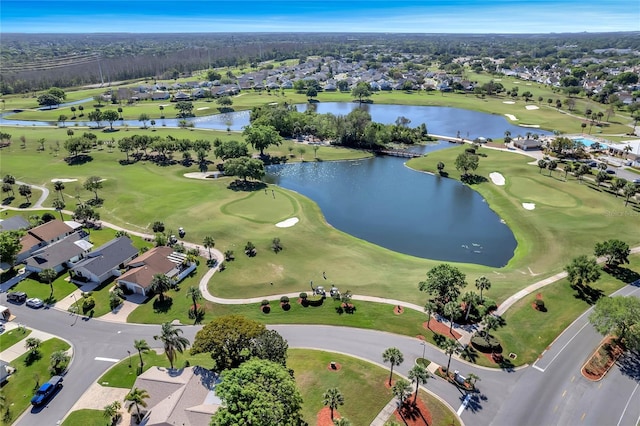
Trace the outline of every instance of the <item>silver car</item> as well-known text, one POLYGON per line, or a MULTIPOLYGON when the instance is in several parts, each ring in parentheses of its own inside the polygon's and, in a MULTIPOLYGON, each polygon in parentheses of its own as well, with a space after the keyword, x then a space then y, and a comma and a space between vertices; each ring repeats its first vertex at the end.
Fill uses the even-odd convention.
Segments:
POLYGON ((37 298, 28 298, 25 305, 34 308, 40 308, 44 306, 44 302, 41 299, 37 298))

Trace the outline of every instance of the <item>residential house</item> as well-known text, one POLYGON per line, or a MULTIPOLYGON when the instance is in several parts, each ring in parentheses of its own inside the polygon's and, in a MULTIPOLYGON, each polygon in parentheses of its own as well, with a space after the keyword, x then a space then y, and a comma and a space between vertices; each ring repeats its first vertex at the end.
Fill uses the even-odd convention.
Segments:
POLYGON ((125 264, 138 256, 138 251, 133 245, 130 239, 125 236, 114 239, 106 243, 95 250, 87 254, 86 258, 75 265, 70 271, 73 282, 102 284, 110 278, 121 274, 120 270, 124 268, 125 264))
POLYGON ((94 245, 83 239, 82 233, 74 233, 62 239, 54 242, 34 252, 25 262, 25 269, 30 272, 39 273, 46 269, 52 269, 57 273, 61 273, 66 267, 70 267, 84 257, 94 245))
POLYGON ((62 221, 56 219, 33 228, 27 231, 27 232, 21 239, 22 248, 18 254, 16 259, 16 263, 20 263, 30 256, 36 251, 56 241, 58 241, 73 233, 74 229, 62 221))
POLYGON ((165 274, 175 285, 196 268, 196 264, 186 262, 186 254, 174 252, 171 247, 161 246, 151 249, 130 261, 126 265, 127 271, 120 276, 116 280, 119 286, 128 288, 132 292, 146 296, 154 275, 159 274, 165 274))
POLYGON ((151 94, 151 99, 155 101, 158 100, 168 100, 170 97, 170 93, 167 91, 156 91, 151 94))
POLYGON ((173 100, 177 102, 184 101, 190 101, 191 99, 191 95, 183 92, 181 91, 178 92, 173 95, 173 100))
POLYGON ((0 360, 0 384, 2 384, 6 382, 11 374, 13 373, 14 369, 7 362, 0 360))
POLYGON ((24 230, 30 227, 30 223, 27 220, 20 216, 13 216, 7 219, 0 220, 0 232, 13 231, 20 230, 24 230))
POLYGON ((169 371, 163 368, 153 367, 139 375, 134 384, 134 387, 146 390, 150 397, 146 400, 147 412, 143 421, 146 426, 160 426, 171 425, 194 426, 206 425, 210 423, 211 417, 221 405, 221 400, 215 394, 215 387, 220 381, 219 377, 212 371, 201 367, 192 367, 169 371))

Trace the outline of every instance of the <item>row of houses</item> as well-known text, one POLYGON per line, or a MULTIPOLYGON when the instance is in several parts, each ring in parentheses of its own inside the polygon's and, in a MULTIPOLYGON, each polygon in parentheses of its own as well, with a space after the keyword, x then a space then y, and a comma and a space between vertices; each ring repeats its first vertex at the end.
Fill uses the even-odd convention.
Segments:
POLYGON ((153 277, 157 274, 164 274, 174 283, 178 283, 187 276, 196 268, 196 264, 188 261, 185 254, 176 252, 170 247, 162 246, 153 248, 141 254, 128 237, 124 236, 115 238, 97 248, 89 241, 89 235, 83 229, 81 224, 73 221, 53 220, 29 229, 29 223, 18 215, 0 222, 0 232, 21 229, 26 231, 20 242, 22 246, 15 263, 23 263, 28 273, 39 273, 46 269, 52 269, 58 274, 68 270, 72 282, 83 286, 96 287, 112 279, 122 288, 126 288, 133 293, 147 296, 153 277))

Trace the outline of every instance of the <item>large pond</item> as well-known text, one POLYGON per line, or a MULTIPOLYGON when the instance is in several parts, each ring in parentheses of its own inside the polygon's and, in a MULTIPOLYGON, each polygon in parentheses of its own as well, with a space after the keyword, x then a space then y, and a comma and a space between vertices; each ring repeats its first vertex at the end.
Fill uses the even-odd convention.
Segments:
MULTIPOLYGON (((516 241, 511 231, 489 207, 483 198, 475 191, 457 181, 415 171, 403 165, 406 160, 394 157, 378 157, 364 160, 332 162, 314 162, 268 166, 266 181, 300 193, 314 200, 320 207, 328 223, 336 228, 359 238, 392 250, 422 258, 482 264, 494 267, 504 266, 513 255, 516 241)), ((425 152, 443 148, 448 144, 442 142, 426 147, 425 152)))
MULTIPOLYGON (((441 107, 375 104, 368 104, 329 102, 327 103, 316 103, 312 106, 320 113, 331 113, 335 115, 345 115, 355 108, 364 108, 371 114, 374 121, 386 124, 394 123, 398 117, 403 116, 411 120, 410 126, 418 126, 422 123, 426 124, 429 132, 442 135, 455 136, 459 132, 462 137, 471 138, 481 137, 492 138, 499 138, 504 136, 504 131, 509 130, 513 136, 529 132, 541 134, 550 134, 550 132, 534 128, 527 128, 514 125, 503 116, 455 108, 441 107)), ((197 128, 240 131, 249 124, 249 111, 240 111, 223 114, 216 114, 186 119, 197 128)), ((57 122, 19 120, 11 120, 11 113, 5 113, 0 119, 0 125, 39 126, 58 126, 57 122)), ((180 119, 172 118, 156 119, 156 127, 166 126, 171 127, 178 127, 180 119)), ((142 123, 137 120, 119 120, 112 124, 116 127, 128 126, 133 127, 140 127, 142 123)), ((72 120, 68 120, 66 126, 95 126, 96 122, 72 120)), ((173 113, 173 103, 165 108, 165 114, 169 115, 173 113)), ((296 105, 299 111, 304 111, 309 104, 296 105)), ((215 112, 215 107, 211 107, 211 112, 215 112)), ((517 111, 513 111, 517 118, 517 111)), ((108 125, 105 121, 102 125, 108 125)))

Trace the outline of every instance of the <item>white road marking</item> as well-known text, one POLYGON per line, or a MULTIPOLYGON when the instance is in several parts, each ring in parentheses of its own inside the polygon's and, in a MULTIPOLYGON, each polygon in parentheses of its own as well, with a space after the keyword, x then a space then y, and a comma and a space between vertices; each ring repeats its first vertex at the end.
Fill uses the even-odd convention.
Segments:
POLYGON ((533 363, 532 368, 533 368, 539 371, 544 373, 545 371, 545 369, 543 369, 534 364, 533 363))
POLYGON ((467 406, 470 400, 471 396, 470 394, 467 394, 461 405, 457 411, 457 415, 460 416, 461 414, 467 406))
MULTIPOLYGON (((623 411, 617 424, 617 426, 621 426, 620 425, 628 407, 633 397, 633 396, 640 385, 640 384, 637 384, 635 387, 628 400, 623 411)), ((639 419, 640 421, 640 416, 639 419)))
POLYGON ((590 324, 589 322, 586 322, 574 335, 558 352, 549 362, 545 368, 545 371, 551 364, 572 341, 586 326, 590 324))
POLYGON ((113 363, 121 361, 118 359, 111 358, 99 357, 95 357, 94 360, 99 361, 113 362, 113 363))

